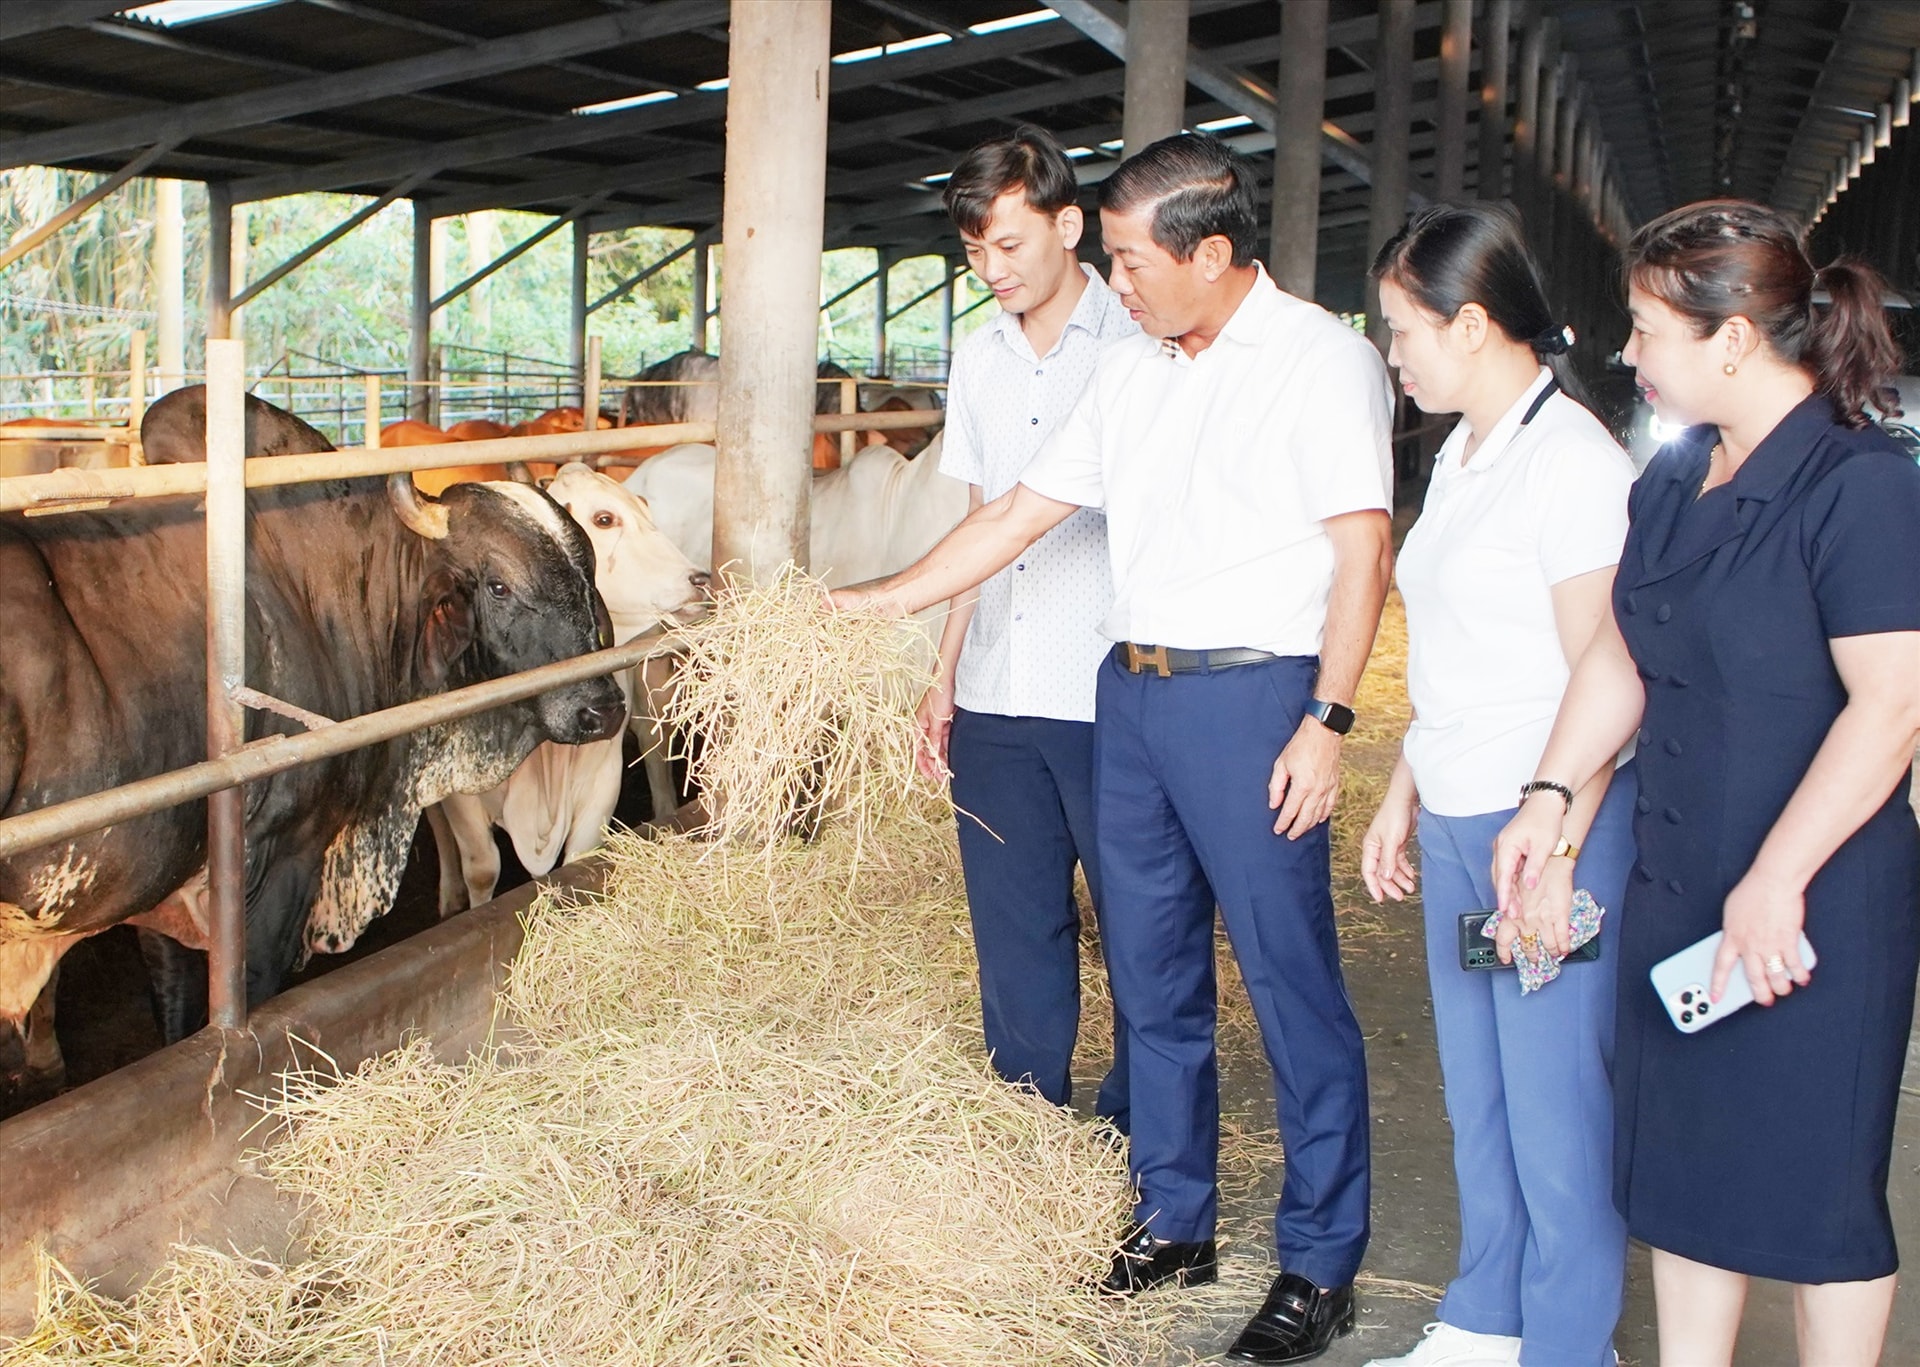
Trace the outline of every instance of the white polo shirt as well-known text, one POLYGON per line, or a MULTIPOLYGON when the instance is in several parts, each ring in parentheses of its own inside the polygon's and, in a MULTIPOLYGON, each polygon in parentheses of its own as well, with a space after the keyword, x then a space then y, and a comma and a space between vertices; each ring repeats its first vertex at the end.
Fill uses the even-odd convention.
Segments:
POLYGON ((1362 336, 1316 305, 1282 293, 1261 269, 1249 294, 1211 346, 1192 358, 1170 341, 1146 337, 1120 342, 1102 354, 1092 382, 1059 432, 1037 455, 1020 480, 1047 498, 1106 510, 1116 599, 1100 630, 1108 639, 1193 649, 1251 647, 1283 655, 1315 655, 1320 648, 1335 559, 1322 521, 1340 514, 1391 508, 1391 394, 1381 357, 1362 336))
POLYGON ((1409 639, 1408 690, 1416 715, 1403 745, 1423 806, 1442 816, 1468 816, 1511 809, 1538 765, 1570 674, 1555 622, 1551 588, 1561 581, 1617 564, 1627 528, 1627 495, 1635 474, 1632 462, 1590 411, 1556 390, 1523 427, 1521 423, 1552 379, 1545 367, 1462 467, 1469 428, 1461 421, 1437 457, 1422 513, 1404 541, 1395 572, 1407 611, 1409 639))
MULTIPOLYGON (((1108 646, 1096 630, 1114 598, 1104 513, 1082 508, 1053 528, 1011 565, 984 582, 957 667, 955 702, 968 711, 1090 722, 1093 718, 1097 668, 1108 646)), ((1083 394, 1099 355, 1118 340, 1140 337, 1140 329, 1095 270, 1082 264, 1088 283, 1060 337, 1044 358, 1036 356, 1017 316, 1004 312, 956 350, 950 372, 941 473, 976 485, 989 502, 1014 488, 1031 459, 1083 394)))

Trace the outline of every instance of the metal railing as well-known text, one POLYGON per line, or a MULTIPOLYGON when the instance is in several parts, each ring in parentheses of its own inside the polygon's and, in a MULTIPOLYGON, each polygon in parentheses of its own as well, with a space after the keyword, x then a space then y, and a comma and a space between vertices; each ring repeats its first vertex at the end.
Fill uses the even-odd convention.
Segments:
MULTIPOLYGON (((208 535, 208 756, 207 761, 0 820, 0 858, 203 797, 209 801, 208 858, 210 891, 209 996, 212 1024, 238 1030, 246 1019, 244 891, 245 836, 239 786, 289 769, 536 695, 552 688, 629 668, 662 649, 667 633, 649 633, 617 647, 321 726, 304 734, 244 741, 244 709, 274 702, 244 686, 246 489, 443 468, 457 465, 604 456, 633 446, 637 436, 650 445, 715 440, 714 423, 691 423, 602 430, 395 449, 374 445, 323 453, 247 459, 244 454, 244 376, 239 342, 208 343, 207 462, 93 470, 65 469, 0 480, 0 510, 50 515, 123 500, 205 492, 208 535)), ((816 432, 937 426, 944 414, 919 412, 828 415, 814 419, 816 432)), ((364 383, 371 403, 378 397, 380 378, 370 375, 364 383)))

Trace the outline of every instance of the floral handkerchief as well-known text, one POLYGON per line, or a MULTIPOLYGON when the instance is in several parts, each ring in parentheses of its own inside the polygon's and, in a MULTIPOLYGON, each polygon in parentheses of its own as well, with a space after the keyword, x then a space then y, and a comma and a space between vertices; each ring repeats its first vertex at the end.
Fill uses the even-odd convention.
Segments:
MULTIPOLYGON (((1514 944, 1514 965, 1519 973, 1522 995, 1538 990, 1559 976, 1564 958, 1539 945, 1537 954, 1530 954, 1523 939, 1514 944)), ((1605 911, 1585 889, 1574 892, 1570 917, 1571 945, 1576 951, 1598 934, 1605 911)), ((1497 909, 1484 923, 1480 934, 1489 939, 1496 939, 1502 918, 1497 909)))

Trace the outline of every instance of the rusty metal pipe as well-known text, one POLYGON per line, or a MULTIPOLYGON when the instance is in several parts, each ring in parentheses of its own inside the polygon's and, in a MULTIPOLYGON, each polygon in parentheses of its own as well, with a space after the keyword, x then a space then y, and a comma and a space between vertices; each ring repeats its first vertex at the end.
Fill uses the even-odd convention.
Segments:
MULTIPOLYGON (((245 745, 245 713, 234 694, 245 685, 245 588, 247 528, 245 483, 244 380, 242 342, 212 338, 207 344, 206 429, 207 685, 207 757, 216 762, 245 745)), ((209 877, 209 1011, 211 1023, 222 1028, 240 1029, 247 1015, 245 944, 245 842, 242 791, 230 786, 208 796, 207 857, 209 877)))
POLYGON ((392 739, 429 726, 470 716, 556 688, 633 667, 662 650, 672 635, 669 628, 656 628, 622 645, 346 720, 318 731, 258 738, 226 756, 0 820, 0 858, 54 843, 312 762, 392 739))

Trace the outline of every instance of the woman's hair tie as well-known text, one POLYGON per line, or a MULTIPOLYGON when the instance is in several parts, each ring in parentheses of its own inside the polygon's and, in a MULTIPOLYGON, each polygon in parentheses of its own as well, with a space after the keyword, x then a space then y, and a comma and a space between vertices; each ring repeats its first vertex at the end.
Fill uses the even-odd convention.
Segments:
POLYGON ((1532 348, 1538 355, 1558 355, 1568 353, 1576 342, 1576 335, 1571 326, 1551 326, 1532 341, 1532 348))

